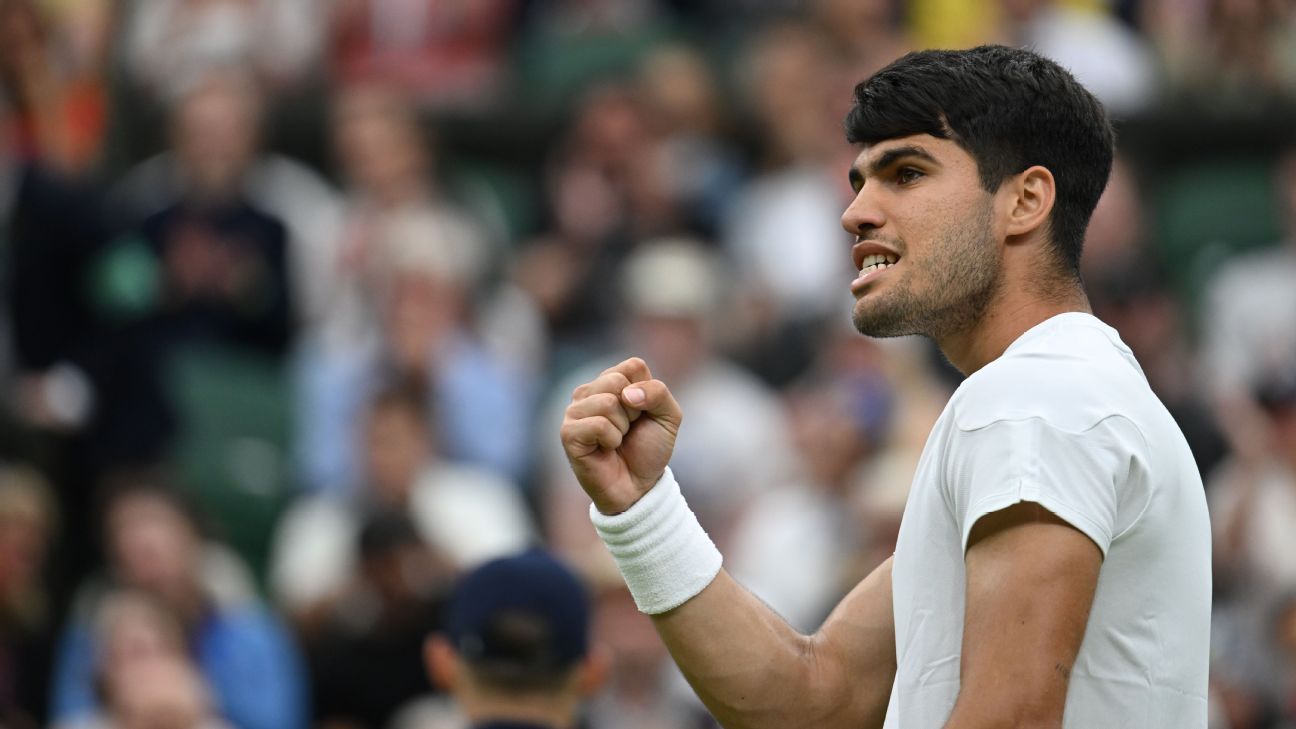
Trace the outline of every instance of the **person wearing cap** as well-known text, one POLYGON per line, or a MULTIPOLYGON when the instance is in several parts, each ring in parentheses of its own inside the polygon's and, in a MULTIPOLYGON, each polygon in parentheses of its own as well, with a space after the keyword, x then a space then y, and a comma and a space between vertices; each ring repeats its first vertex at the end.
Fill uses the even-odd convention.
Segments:
POLYGON ((606 670, 606 660, 589 645, 590 606, 586 589, 566 566, 544 551, 532 550, 488 562, 465 576, 454 591, 446 615, 446 632, 432 635, 426 643, 426 661, 433 681, 451 693, 474 729, 574 729, 583 700, 600 687, 606 670))

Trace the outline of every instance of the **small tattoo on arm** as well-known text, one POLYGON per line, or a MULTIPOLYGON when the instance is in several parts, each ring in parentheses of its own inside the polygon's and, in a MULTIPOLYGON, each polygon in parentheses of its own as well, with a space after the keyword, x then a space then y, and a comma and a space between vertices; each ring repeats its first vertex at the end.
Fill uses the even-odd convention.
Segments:
POLYGON ((1055 672, 1065 681, 1069 681, 1071 667, 1060 663, 1056 663, 1054 668, 1055 672))

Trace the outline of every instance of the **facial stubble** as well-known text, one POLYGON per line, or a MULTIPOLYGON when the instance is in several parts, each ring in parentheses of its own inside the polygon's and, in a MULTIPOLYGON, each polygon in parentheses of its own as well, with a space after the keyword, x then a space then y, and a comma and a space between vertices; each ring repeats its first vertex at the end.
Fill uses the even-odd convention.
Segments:
POLYGON ((938 340, 950 332, 966 331, 980 320, 1000 285, 1000 265, 992 229, 992 207, 987 200, 965 225, 952 226, 938 235, 924 253, 914 252, 901 240, 898 249, 913 253, 895 273, 903 275, 885 290, 866 296, 853 310, 854 326, 863 334, 873 337, 893 337, 920 334, 938 340))

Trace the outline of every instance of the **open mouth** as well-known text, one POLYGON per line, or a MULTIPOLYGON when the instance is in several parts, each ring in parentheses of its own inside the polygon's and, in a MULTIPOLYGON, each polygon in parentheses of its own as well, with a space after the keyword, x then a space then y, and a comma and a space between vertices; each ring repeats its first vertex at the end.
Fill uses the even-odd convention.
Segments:
POLYGON ((875 253, 864 256, 860 265, 860 278, 865 277, 894 265, 898 262, 898 256, 887 254, 875 253))
POLYGON ((899 260, 899 256, 889 252, 870 252, 857 257, 859 268, 858 276, 851 284, 851 291, 857 295, 861 294, 861 288, 889 268, 896 265, 899 260))

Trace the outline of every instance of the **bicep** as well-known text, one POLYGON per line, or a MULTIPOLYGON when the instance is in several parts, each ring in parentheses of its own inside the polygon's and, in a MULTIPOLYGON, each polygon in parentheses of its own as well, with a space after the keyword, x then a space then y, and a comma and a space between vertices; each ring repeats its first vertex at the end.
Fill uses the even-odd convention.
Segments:
POLYGON ((841 695, 847 698, 841 707, 843 714, 851 718, 850 726, 878 727, 882 726, 896 671, 896 655, 892 585, 892 559, 888 559, 854 588, 832 612, 819 632, 811 638, 810 649, 817 657, 826 682, 845 684, 841 695))
POLYGON ((1098 545, 1086 535, 1037 503, 1023 502, 980 518, 972 529, 965 558, 967 578, 960 695, 948 727, 993 725, 1005 721, 1061 726, 1070 672, 1084 635, 1103 557, 1098 545))

